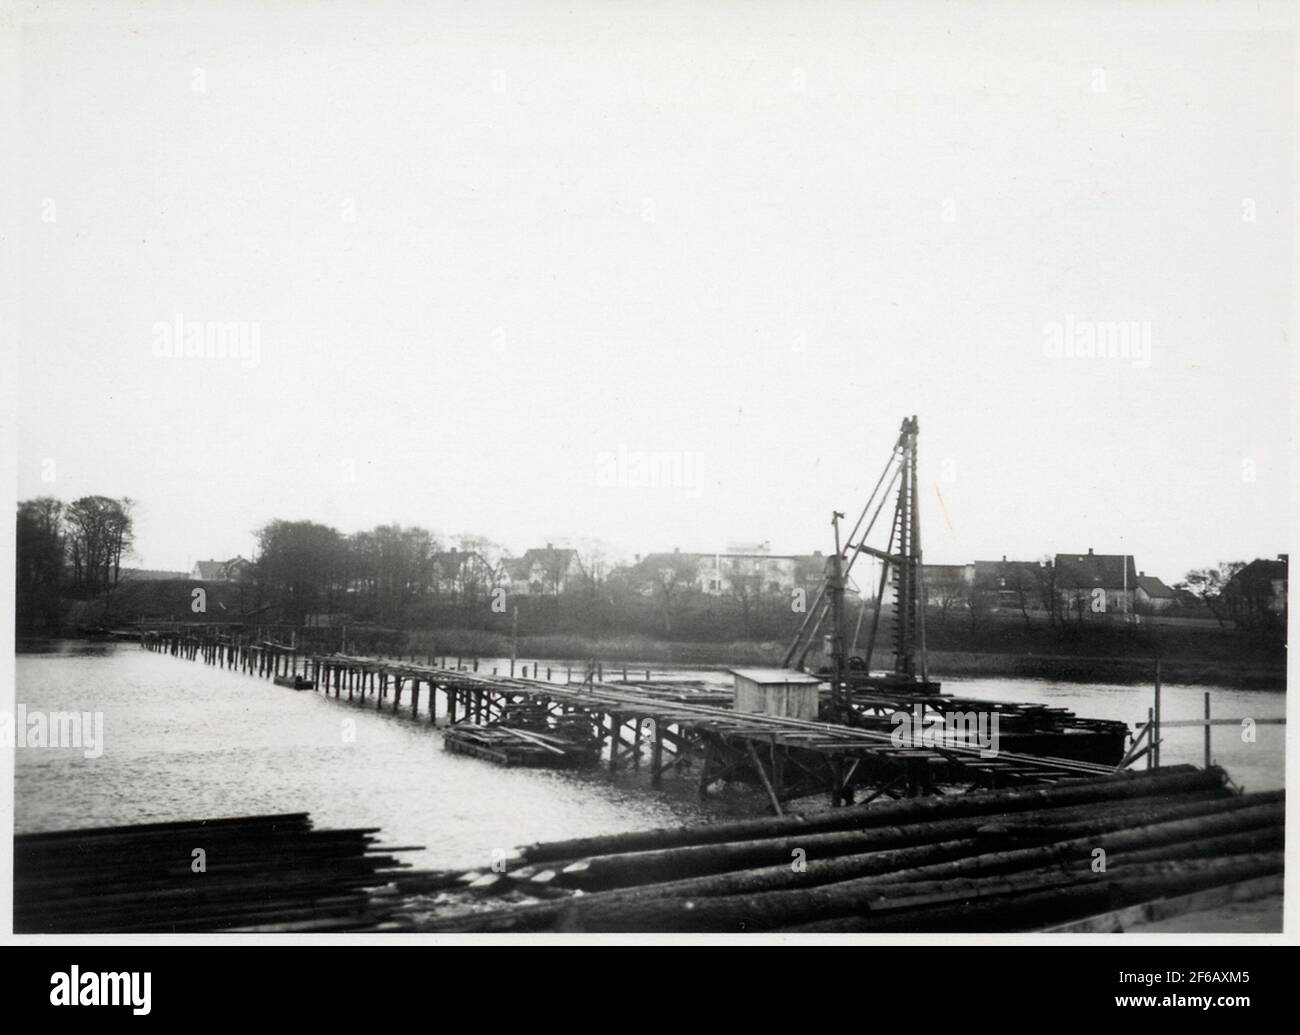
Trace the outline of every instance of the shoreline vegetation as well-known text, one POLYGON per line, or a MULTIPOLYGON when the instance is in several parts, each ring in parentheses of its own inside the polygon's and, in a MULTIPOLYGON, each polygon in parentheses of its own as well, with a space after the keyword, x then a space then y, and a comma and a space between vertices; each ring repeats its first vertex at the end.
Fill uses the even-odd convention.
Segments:
MULTIPOLYGON (((651 666, 723 670, 745 666, 780 666, 786 645, 772 641, 739 641, 724 643, 669 641, 639 635, 597 639, 571 635, 520 635, 514 652, 520 664, 538 662, 572 666, 576 673, 589 658, 603 663, 608 678, 624 665, 632 674, 651 666)), ((1149 685, 1154 679, 1154 656, 1149 654, 1108 656, 987 650, 931 650, 928 655, 930 675, 939 679, 955 677, 1000 677, 1071 682, 1149 685)), ((454 665, 458 658, 468 665, 472 659, 505 659, 511 656, 510 636, 471 628, 399 633, 395 631, 360 628, 348 632, 347 653, 435 657, 454 665)), ((1167 684, 1210 685, 1239 689, 1286 692, 1286 666, 1255 662, 1248 658, 1179 657, 1161 656, 1161 679, 1167 684)), ((74 639, 79 637, 18 637, 19 652, 58 639, 74 639)), ((320 645, 305 645, 305 649, 331 649, 320 645)), ((807 668, 815 668, 819 659, 812 658, 807 668)))

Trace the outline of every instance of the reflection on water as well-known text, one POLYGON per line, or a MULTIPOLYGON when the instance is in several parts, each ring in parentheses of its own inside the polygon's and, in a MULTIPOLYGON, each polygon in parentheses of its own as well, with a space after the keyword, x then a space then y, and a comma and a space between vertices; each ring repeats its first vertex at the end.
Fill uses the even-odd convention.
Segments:
MULTIPOLYGON (((19 832, 244 814, 307 811, 321 827, 379 827, 385 843, 425 845, 425 851, 406 857, 417 866, 437 867, 481 863, 495 851, 530 842, 692 822, 738 813, 743 803, 731 799, 698 804, 691 780, 667 781, 663 791, 650 790, 642 776, 612 779, 603 769, 585 773, 509 769, 442 751, 442 735, 423 721, 376 712, 311 693, 294 693, 257 678, 124 645, 68 641, 17 658, 17 701, 32 710, 104 712, 103 756, 89 759, 76 749, 18 749, 16 762, 15 823, 19 832)), ((1069 708, 1084 716, 1144 722, 1151 688, 997 679, 950 679, 944 689, 971 698, 1042 702, 1069 708)), ((1255 791, 1283 785, 1283 727, 1259 726, 1257 744, 1245 745, 1233 727, 1214 728, 1214 754, 1238 782, 1255 791)), ((1234 718, 1284 715, 1285 695, 1213 688, 1215 714, 1234 718)), ((1200 717, 1204 687, 1166 686, 1162 699, 1165 720, 1200 717)), ((1167 730, 1162 762, 1201 762, 1202 734, 1199 729, 1167 730)))

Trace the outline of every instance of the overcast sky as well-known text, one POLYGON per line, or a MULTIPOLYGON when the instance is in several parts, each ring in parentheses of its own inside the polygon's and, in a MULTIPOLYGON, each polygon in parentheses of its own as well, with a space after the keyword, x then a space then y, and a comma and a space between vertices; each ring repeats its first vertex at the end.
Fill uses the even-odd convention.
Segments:
POLYGON ((770 541, 775 552, 827 549, 832 508, 857 513, 907 414, 919 415, 926 559, 942 562, 1087 550, 1135 553, 1138 567, 1175 582, 1189 567, 1286 550, 1289 446, 1295 55, 1285 5, 1054 5, 699 3, 340 4, 272 13, 253 3, 162 4, 42 6, 19 17, 19 228, 18 496, 127 495, 137 500, 138 566, 187 570, 196 559, 252 553, 254 529, 272 518, 315 519, 349 532, 389 521, 485 535, 518 552, 546 541, 598 537, 627 552, 723 549, 729 540, 770 541), (245 357, 163 356, 174 321, 247 325, 245 357), (1129 356, 1065 355, 1061 344, 1121 324, 1135 331, 1129 356), (636 484, 649 453, 674 467, 668 486, 636 484))

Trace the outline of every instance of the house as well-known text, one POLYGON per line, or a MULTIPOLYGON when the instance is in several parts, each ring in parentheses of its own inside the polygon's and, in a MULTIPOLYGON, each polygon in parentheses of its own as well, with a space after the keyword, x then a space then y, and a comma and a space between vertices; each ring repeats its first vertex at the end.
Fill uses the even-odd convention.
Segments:
POLYGON ((1128 614, 1132 612, 1137 583, 1137 573, 1132 555, 1098 555, 1090 547, 1086 555, 1070 554, 1057 554, 1054 559, 1056 586, 1067 612, 1082 616, 1096 613, 1128 614))
POLYGON ((697 587, 705 594, 716 596, 749 593, 753 595, 787 593, 800 588, 815 593, 827 571, 827 559, 819 550, 812 554, 776 555, 771 553, 768 544, 763 543, 756 549, 738 549, 733 546, 725 553, 707 553, 688 555, 695 560, 697 587))
POLYGON ((1276 559, 1256 559, 1239 570, 1227 583, 1223 595, 1229 609, 1235 619, 1246 622, 1281 619, 1284 624, 1288 613, 1289 579, 1289 554, 1279 554, 1276 559))
POLYGON ((577 550, 570 548, 558 548, 549 542, 545 548, 531 548, 518 558, 503 559, 498 567, 496 577, 497 584, 513 595, 536 596, 559 596, 571 588, 575 588, 585 574, 577 550))
POLYGON ((1160 611, 1176 606, 1179 602, 1179 593, 1156 576, 1147 576, 1145 572, 1139 571, 1134 596, 1134 602, 1139 611, 1150 612, 1160 611))
POLYGON ((1021 561, 1009 560, 1004 554, 1000 561, 974 561, 973 566, 973 578, 975 583, 992 595, 994 607, 1025 610, 1041 605, 1040 589, 1043 583, 1044 565, 1038 561, 1021 561))
POLYGON ((921 575, 927 606, 936 606, 946 608, 966 600, 975 578, 974 565, 947 565, 922 563, 921 568, 921 575))
MULTIPOLYGON (((770 553, 765 542, 756 549, 737 549, 733 543, 727 552, 704 553, 675 551, 638 556, 631 570, 634 581, 640 584, 642 593, 649 595, 663 581, 683 583, 708 596, 761 596, 767 594, 786 594, 802 588, 810 596, 817 592, 827 572, 828 558, 819 551, 808 554, 779 555, 770 553)), ((850 577, 846 583, 846 593, 858 594, 857 588, 850 577)))
POLYGON ((252 563, 240 555, 225 561, 208 560, 196 562, 189 576, 192 580, 207 582, 242 582, 251 575, 252 563))
POLYGON ((473 595, 477 589, 492 587, 494 580, 494 569, 490 562, 478 552, 473 550, 461 550, 454 548, 433 553, 430 558, 431 585, 437 597, 461 598, 467 594, 473 595))

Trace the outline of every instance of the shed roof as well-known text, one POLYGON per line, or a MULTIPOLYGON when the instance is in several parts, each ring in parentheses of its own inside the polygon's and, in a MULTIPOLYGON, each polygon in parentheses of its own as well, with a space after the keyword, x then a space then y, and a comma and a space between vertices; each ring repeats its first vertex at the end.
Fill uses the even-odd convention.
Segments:
POLYGON ((759 684, 818 684, 823 681, 816 677, 797 670, 780 668, 746 668, 729 670, 732 674, 759 684))

